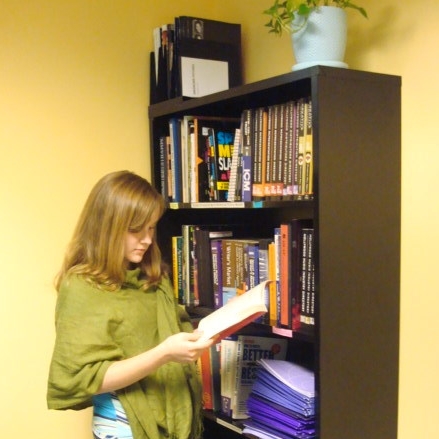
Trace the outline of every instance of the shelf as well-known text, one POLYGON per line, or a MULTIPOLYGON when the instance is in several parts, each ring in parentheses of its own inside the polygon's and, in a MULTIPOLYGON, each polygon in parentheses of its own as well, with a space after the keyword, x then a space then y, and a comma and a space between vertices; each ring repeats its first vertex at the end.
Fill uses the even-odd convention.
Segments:
POLYGON ((167 204, 171 210, 190 209, 253 209, 276 208, 280 208, 284 206, 288 203, 289 206, 295 206, 300 209, 307 208, 311 208, 313 204, 312 200, 266 200, 262 201, 242 202, 201 202, 183 203, 171 202, 167 204))

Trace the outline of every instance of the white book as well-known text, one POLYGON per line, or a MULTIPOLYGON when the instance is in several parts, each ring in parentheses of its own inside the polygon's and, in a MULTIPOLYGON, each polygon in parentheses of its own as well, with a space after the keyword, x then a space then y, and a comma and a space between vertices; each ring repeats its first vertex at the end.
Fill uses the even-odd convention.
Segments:
POLYGON ((218 341, 234 333, 255 320, 262 315, 268 312, 265 299, 267 284, 272 281, 268 280, 259 284, 246 292, 231 299, 223 306, 199 321, 198 330, 203 332, 200 340, 207 340, 213 338, 218 341))

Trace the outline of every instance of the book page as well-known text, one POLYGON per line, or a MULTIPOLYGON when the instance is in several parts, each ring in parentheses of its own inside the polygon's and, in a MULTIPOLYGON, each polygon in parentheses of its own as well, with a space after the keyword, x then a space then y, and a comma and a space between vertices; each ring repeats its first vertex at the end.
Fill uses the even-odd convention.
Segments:
POLYGON ((215 338, 219 340, 235 332, 244 326, 255 320, 260 316, 268 312, 265 302, 266 291, 265 291, 267 284, 272 281, 268 280, 259 284, 250 290, 242 294, 235 297, 229 301, 223 306, 199 321, 198 330, 204 332, 200 339, 205 340, 215 338))
POLYGON ((182 95, 188 97, 199 97, 229 89, 228 70, 228 63, 225 61, 221 61, 206 59, 185 57, 181 57, 181 69, 182 95))

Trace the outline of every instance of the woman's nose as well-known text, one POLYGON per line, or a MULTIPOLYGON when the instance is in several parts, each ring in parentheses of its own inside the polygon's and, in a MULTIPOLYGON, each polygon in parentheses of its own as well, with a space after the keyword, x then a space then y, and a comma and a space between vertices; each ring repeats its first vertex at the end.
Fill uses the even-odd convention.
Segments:
POLYGON ((150 244, 151 244, 152 238, 151 239, 151 235, 150 233, 146 233, 146 235, 145 233, 141 239, 141 243, 150 244))

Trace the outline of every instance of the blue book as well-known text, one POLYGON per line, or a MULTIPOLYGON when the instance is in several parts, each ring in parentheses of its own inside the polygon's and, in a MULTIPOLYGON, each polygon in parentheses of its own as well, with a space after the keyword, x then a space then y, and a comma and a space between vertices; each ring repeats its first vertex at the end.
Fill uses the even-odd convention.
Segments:
POLYGON ((182 186, 181 165, 182 167, 181 158, 181 131, 180 127, 181 123, 181 120, 177 118, 172 118, 169 120, 169 124, 171 147, 171 161, 172 183, 172 191, 171 202, 182 202, 182 186))

